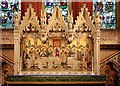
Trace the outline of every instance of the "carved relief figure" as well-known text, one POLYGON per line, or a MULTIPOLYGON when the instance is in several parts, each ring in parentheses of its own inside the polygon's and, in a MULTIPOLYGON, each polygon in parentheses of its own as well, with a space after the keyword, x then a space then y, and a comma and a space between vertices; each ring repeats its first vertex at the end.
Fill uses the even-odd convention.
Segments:
POLYGON ((85 48, 85 62, 84 60, 85 64, 85 69, 88 70, 88 65, 89 61, 90 61, 92 60, 88 58, 90 58, 90 56, 88 48, 85 48))
POLYGON ((59 48, 57 46, 55 49, 55 57, 59 57, 60 55, 59 48))
POLYGON ((61 65, 65 68, 67 65, 67 54, 65 50, 63 49, 61 52, 60 59, 61 57, 61 63, 62 61, 61 65))
POLYGON ((40 49, 38 47, 35 51, 35 53, 34 53, 36 58, 40 58, 40 49))
POLYGON ((44 47, 41 48, 40 57, 46 57, 46 49, 47 51, 46 47, 42 46, 44 47))
POLYGON ((54 57, 54 52, 52 46, 49 46, 48 50, 49 54, 49 57, 54 57))
POLYGON ((36 56, 33 61, 33 63, 31 67, 29 68, 34 69, 40 69, 38 65, 38 58, 36 56))

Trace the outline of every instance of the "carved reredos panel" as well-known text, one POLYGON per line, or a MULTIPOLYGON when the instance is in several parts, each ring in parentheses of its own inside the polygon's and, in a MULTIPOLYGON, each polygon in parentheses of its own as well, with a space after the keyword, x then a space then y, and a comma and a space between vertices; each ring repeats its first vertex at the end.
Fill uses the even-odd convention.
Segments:
MULTIPOLYGON (((79 37, 75 37, 71 43, 70 43, 65 39, 67 38, 59 37, 52 37, 47 39, 46 42, 43 42, 39 36, 37 32, 26 32, 25 35, 25 37, 21 39, 21 55, 23 63, 23 70, 54 70, 58 71, 63 70, 71 70, 92 71, 92 67, 93 49, 93 45, 92 40, 87 36, 88 35, 84 33, 79 37)), ((55 32, 54 34, 56 34, 55 32)))
POLYGON ((47 25, 46 20, 46 12, 42 13, 41 18, 40 25, 35 14, 33 8, 30 6, 27 11, 21 22, 20 27, 18 30, 20 35, 20 56, 21 62, 19 62, 20 68, 20 72, 27 72, 25 73, 32 71, 32 73, 35 71, 41 72, 42 71, 64 71, 62 72, 68 71, 66 72, 73 71, 83 71, 92 72, 93 70, 94 50, 94 45, 95 29, 93 23, 93 21, 89 15, 88 9, 85 7, 82 8, 77 19, 75 24, 73 24, 73 20, 72 13, 68 13, 68 22, 67 24, 63 17, 58 6, 57 5, 49 20, 47 25), (83 15, 86 13, 86 16, 83 15))

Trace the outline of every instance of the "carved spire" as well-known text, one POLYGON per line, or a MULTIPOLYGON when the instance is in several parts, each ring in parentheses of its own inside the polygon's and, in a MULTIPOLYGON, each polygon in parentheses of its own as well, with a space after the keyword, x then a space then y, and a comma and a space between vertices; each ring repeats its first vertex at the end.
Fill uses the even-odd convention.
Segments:
POLYGON ((72 29, 73 23, 73 12, 71 10, 71 15, 69 11, 68 10, 68 29, 72 29))
POLYGON ((30 3, 29 8, 29 20, 31 17, 31 11, 32 5, 30 3))
POLYGON ((40 37, 43 43, 45 43, 48 37, 48 29, 46 29, 47 25, 46 24, 46 10, 43 11, 41 8, 41 30, 42 28, 41 33, 41 37, 40 37))
POLYGON ((87 7, 86 9, 86 3, 85 5, 84 3, 83 8, 81 8, 81 12, 84 18, 84 20, 85 20, 87 25, 92 32, 93 33, 95 29, 95 26, 94 28, 92 17, 90 16, 90 12, 89 12, 87 7))
POLYGON ((14 29, 19 29, 20 20, 20 16, 19 12, 14 12, 14 29))
POLYGON ((94 20, 96 28, 98 31, 100 29, 100 25, 101 19, 100 21, 100 16, 99 12, 96 11, 94 16, 94 20))
POLYGON ((71 13, 68 11, 68 32, 66 37, 69 43, 71 43, 74 38, 74 34, 73 25, 73 19, 72 10, 71 13))
POLYGON ((85 23, 86 23, 85 19, 83 15, 83 10, 82 8, 80 13, 79 11, 79 16, 77 16, 77 20, 75 22, 74 28, 74 32, 82 32, 84 30, 83 25, 85 23))
POLYGON ((56 9, 56 18, 58 18, 58 13, 59 9, 58 11, 59 8, 57 4, 56 9))
POLYGON ((42 29, 46 29, 46 11, 44 9, 44 13, 41 8, 41 23, 42 29))

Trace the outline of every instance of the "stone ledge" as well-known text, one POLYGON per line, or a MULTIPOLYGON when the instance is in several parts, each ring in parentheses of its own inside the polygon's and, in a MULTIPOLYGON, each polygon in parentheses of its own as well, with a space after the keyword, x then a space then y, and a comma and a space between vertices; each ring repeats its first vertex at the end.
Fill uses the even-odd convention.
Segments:
POLYGON ((8 76, 8 82, 92 82, 96 81, 94 82, 98 81, 98 82, 102 81, 106 81, 107 79, 107 77, 106 76, 94 75, 20 75, 16 76, 8 76))

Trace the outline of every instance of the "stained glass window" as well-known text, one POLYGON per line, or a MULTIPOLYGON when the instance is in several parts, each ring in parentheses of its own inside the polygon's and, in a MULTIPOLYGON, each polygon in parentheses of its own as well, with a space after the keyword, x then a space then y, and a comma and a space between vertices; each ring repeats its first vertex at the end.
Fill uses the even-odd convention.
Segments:
POLYGON ((45 7, 47 15, 47 19, 49 19, 50 15, 51 16, 54 9, 57 4, 61 9, 60 12, 61 10, 63 17, 64 15, 64 17, 67 22, 68 9, 67 0, 46 0, 45 5, 45 7))
POLYGON ((13 28, 14 26, 13 17, 14 19, 14 12, 16 11, 20 11, 21 9, 21 2, 20 4, 21 0, 0 0, 0 28, 13 28))
POLYGON ((116 25, 116 11, 115 13, 116 8, 115 4, 115 0, 93 0, 93 10, 95 13, 95 9, 96 10, 100 12, 101 23, 101 27, 100 25, 101 29, 115 29, 116 25))

